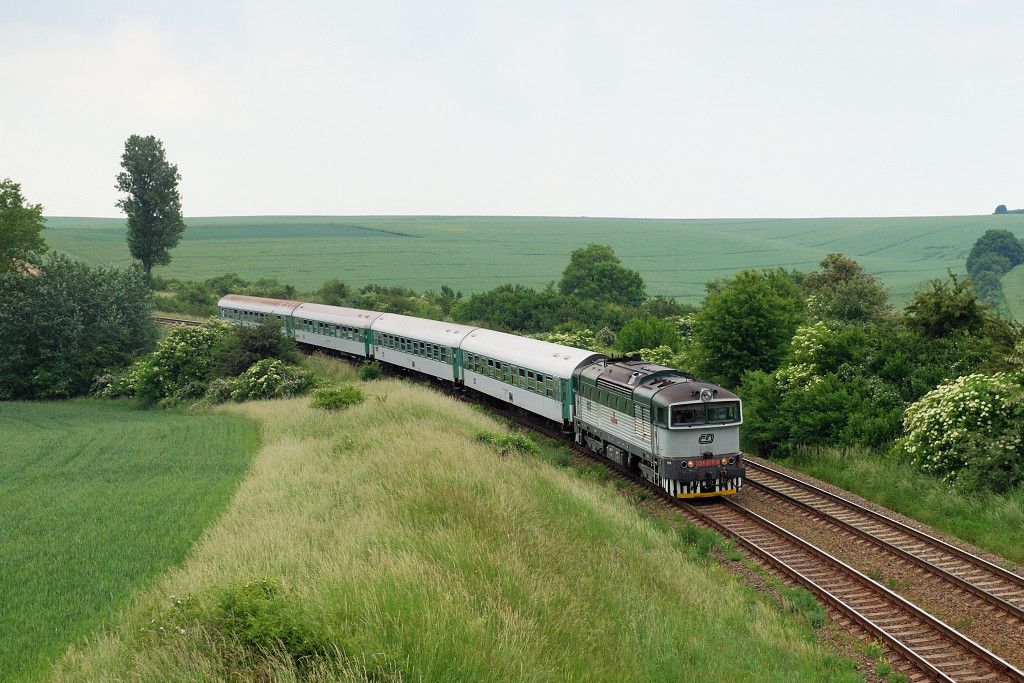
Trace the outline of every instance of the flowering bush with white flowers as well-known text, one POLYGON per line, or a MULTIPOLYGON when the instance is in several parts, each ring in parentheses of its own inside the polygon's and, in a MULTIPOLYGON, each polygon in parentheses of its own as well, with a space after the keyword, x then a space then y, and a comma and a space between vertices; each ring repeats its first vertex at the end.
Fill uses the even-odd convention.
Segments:
POLYGON ((590 350, 596 350, 600 349, 602 345, 596 340, 594 332, 589 329, 582 329, 578 330, 567 330, 548 333, 540 333, 533 335, 535 338, 557 344, 590 350))
POLYGON ((155 352, 139 361, 128 370, 135 375, 136 396, 149 403, 178 401, 202 396, 214 371, 213 351, 217 344, 233 333, 230 324, 222 321, 211 320, 200 326, 173 326, 158 343, 155 352))
POLYGON ((905 437, 898 442, 901 451, 923 470, 937 475, 953 483, 994 484, 1000 487, 1011 486, 1024 477, 1024 372, 971 374, 937 387, 908 408, 904 417, 905 437))
POLYGON ((255 363, 236 380, 231 396, 236 401, 276 398, 299 395, 307 392, 313 386, 313 377, 310 372, 297 366, 287 364, 277 359, 264 359, 255 363))

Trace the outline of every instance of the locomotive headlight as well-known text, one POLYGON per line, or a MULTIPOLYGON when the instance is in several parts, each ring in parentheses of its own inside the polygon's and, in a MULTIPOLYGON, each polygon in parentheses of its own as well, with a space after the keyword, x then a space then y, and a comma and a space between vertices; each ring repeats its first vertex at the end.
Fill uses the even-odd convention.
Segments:
POLYGON ((709 402, 713 399, 714 393, 709 389, 705 388, 701 390, 699 395, 702 402, 709 402))
POLYGON ((691 467, 690 468, 694 467, 694 461, 691 460, 687 462, 687 467, 691 467))
POLYGON ((735 459, 732 457, 728 458, 728 464, 733 464, 735 459))
POLYGON ((726 458, 722 458, 721 463, 722 465, 726 465, 728 461, 726 458))

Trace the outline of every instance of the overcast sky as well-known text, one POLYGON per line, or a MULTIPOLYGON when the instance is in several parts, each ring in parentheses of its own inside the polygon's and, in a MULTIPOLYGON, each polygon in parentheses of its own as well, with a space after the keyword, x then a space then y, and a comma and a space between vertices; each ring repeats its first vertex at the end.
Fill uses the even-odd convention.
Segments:
POLYGON ((308 214, 484 214, 685 217, 973 214, 991 212, 997 203, 1024 207, 1024 1, 976 2, 829 1, 787 2, 378 2, 65 2, 0 0, 0 177, 12 177, 51 215, 116 216, 114 182, 125 137, 133 133, 157 135, 180 170, 185 215, 308 214))

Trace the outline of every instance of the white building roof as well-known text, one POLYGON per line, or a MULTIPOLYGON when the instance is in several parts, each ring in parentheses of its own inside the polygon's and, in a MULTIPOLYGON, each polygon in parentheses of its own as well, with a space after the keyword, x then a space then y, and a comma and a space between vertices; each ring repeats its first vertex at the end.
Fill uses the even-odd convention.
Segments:
POLYGON ((302 303, 292 312, 293 316, 305 319, 364 329, 369 328, 372 322, 382 314, 377 312, 351 308, 311 303, 302 303))
POLYGON ((376 333, 388 333, 451 347, 458 347, 463 338, 476 328, 460 324, 437 321, 390 313, 383 313, 372 322, 371 329, 376 333))
POLYGON ((282 315, 291 315, 293 310, 302 303, 298 301, 229 294, 221 298, 218 303, 218 307, 231 308, 237 310, 246 310, 255 312, 282 315))
POLYGON ((475 330, 462 341, 461 348, 464 353, 473 353, 518 366, 538 371, 546 375, 566 379, 570 378, 574 370, 583 363, 604 357, 591 351, 480 328, 475 330))

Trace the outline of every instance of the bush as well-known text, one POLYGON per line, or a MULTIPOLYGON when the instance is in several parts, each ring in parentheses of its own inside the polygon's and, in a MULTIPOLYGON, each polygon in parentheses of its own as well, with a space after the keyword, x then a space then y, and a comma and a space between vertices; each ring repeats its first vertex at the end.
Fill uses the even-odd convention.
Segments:
POLYGON ((217 374, 225 376, 238 376, 258 361, 267 358, 276 358, 291 364, 299 363, 300 356, 294 340, 282 334, 280 321, 272 317, 255 326, 234 326, 231 333, 218 340, 212 351, 214 357, 213 364, 217 374))
POLYGON ((232 400, 232 395, 238 382, 233 378, 218 378, 211 381, 205 393, 205 398, 212 403, 223 403, 232 400))
POLYGON ((503 433, 496 433, 488 431, 481 431, 476 434, 477 441, 488 444, 499 450, 503 450, 507 449, 525 453, 535 453, 539 450, 537 444, 527 435, 515 432, 503 433))
POLYGON ((313 374, 300 367, 287 364, 277 359, 264 359, 255 363, 238 378, 231 395, 233 400, 238 401, 280 398, 299 395, 307 392, 313 385, 313 374))
POLYGON ((383 370, 380 364, 375 361, 363 363, 359 369, 359 378, 364 381, 371 381, 381 379, 383 376, 383 370))
POLYGON ((111 372, 98 377, 93 388, 93 392, 102 398, 128 398, 135 397, 139 374, 142 364, 137 362, 118 372, 111 372))
POLYGON ((365 400, 365 395, 359 388, 352 385, 343 385, 339 387, 322 389, 317 391, 311 405, 312 407, 335 411, 343 409, 361 403, 365 400))
POLYGON ((595 337, 594 333, 589 329, 573 329, 533 335, 535 338, 552 343, 587 350, 596 351, 601 348, 601 344, 595 337))
POLYGON ((684 363, 680 362, 684 359, 675 353, 671 347, 667 346, 660 346, 653 348, 642 348, 636 351, 635 355, 639 356, 642 361, 674 368, 681 368, 684 363))
POLYGON ((918 333, 932 338, 939 339, 959 331, 973 332, 984 327, 986 306, 977 297, 969 281, 960 280, 950 271, 948 281, 933 279, 930 283, 930 290, 917 292, 904 310, 904 319, 907 326, 918 333))
POLYGON ((152 354, 134 365, 136 394, 144 403, 170 402, 200 397, 205 394, 208 382, 217 374, 212 350, 234 334, 234 328, 227 322, 212 320, 200 326, 172 326, 152 354))
POLYGON ((675 351, 679 349, 681 340, 677 326, 664 320, 651 316, 646 317, 636 318, 626 323, 618 333, 615 344, 617 350, 627 353, 647 348, 656 348, 664 345, 675 351))
POLYGON ((952 382, 939 386, 908 408, 904 417, 905 436, 899 444, 899 450, 921 469, 954 483, 989 486, 998 481, 1000 487, 1009 488, 1024 479, 1024 373, 973 374, 961 377, 952 382))
POLYGON ((304 613, 297 601, 286 593, 281 582, 276 579, 256 579, 249 582, 211 588, 198 595, 181 598, 171 596, 173 602, 170 609, 156 616, 149 627, 143 629, 143 637, 154 639, 177 638, 197 630, 206 636, 206 641, 214 648, 225 669, 226 678, 234 680, 258 680, 271 661, 286 658, 299 668, 315 664, 318 659, 345 653, 320 620, 304 613))

